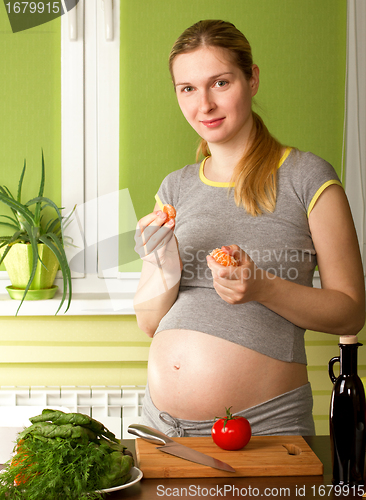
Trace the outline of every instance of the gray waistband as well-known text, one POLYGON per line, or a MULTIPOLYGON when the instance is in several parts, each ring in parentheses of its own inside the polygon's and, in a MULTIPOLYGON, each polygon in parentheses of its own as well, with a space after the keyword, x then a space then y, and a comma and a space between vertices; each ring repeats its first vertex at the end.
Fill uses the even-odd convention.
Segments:
MULTIPOLYGON (((247 418, 251 425, 253 435, 315 435, 315 429, 312 414, 313 400, 310 383, 260 404, 234 414, 247 418)), ((214 420, 205 420, 201 421, 187 420, 174 417, 168 413, 157 409, 152 400, 147 385, 143 404, 142 423, 157 429, 172 437, 192 436, 210 436, 214 420)))

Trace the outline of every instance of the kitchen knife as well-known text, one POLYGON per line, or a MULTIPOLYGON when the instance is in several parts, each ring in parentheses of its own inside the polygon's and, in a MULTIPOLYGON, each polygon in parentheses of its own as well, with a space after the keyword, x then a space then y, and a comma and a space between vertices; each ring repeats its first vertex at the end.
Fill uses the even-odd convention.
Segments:
POLYGON ((229 465, 217 459, 202 453, 176 442, 161 432, 148 426, 137 424, 131 424, 128 428, 128 432, 152 443, 163 445, 156 448, 161 451, 189 461, 215 468, 221 470, 232 472, 236 471, 229 465))

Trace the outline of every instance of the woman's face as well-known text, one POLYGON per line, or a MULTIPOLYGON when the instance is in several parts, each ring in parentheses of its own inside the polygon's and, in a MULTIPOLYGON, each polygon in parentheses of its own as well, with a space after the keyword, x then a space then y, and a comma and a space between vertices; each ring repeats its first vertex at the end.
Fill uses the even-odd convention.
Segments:
POLYGON ((253 64, 253 77, 248 81, 242 72, 231 60, 227 49, 216 47, 201 47, 193 51, 177 55, 173 62, 173 73, 176 92, 179 105, 186 119, 198 134, 210 144, 241 144, 241 148, 247 142, 252 126, 251 100, 258 90, 259 80, 259 68, 253 64))

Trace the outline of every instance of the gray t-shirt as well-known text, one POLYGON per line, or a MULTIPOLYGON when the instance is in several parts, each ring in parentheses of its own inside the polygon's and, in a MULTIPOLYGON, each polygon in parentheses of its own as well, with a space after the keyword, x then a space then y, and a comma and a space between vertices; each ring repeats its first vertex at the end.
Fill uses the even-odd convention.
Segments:
POLYGON ((183 266, 180 288, 176 302, 162 319, 156 332, 173 329, 185 329, 194 330, 222 338, 283 361, 306 363, 304 340, 304 330, 259 303, 254 301, 244 304, 228 304, 214 291, 211 270, 207 267, 206 257, 213 249, 225 245, 236 244, 248 254, 259 268, 257 272, 266 272, 305 286, 312 286, 313 273, 317 262, 308 222, 308 216, 318 197, 328 185, 340 182, 332 166, 324 160, 311 153, 288 148, 280 163, 277 180, 277 199, 275 211, 254 217, 246 212, 244 208, 235 206, 233 191, 228 183, 218 183, 207 180, 203 174, 204 162, 186 166, 168 175, 164 180, 158 192, 158 197, 163 204, 168 203, 174 206, 177 212, 175 233, 183 266))

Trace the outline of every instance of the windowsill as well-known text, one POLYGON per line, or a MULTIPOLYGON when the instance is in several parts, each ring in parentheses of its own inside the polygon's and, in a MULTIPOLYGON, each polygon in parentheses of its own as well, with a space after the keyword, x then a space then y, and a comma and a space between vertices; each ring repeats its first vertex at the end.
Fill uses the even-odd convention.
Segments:
MULTIPOLYGON (((74 280, 73 293, 72 300, 69 309, 65 314, 66 300, 57 315, 62 316, 97 315, 135 315, 133 304, 134 291, 123 285, 120 280, 113 280, 115 285, 121 286, 106 289, 105 280, 97 280, 103 287, 96 291, 96 287, 89 287, 95 291, 91 292, 82 290, 79 284, 81 280, 74 280), (126 289, 126 291, 119 291, 120 287, 126 289)), ((47 300, 25 300, 22 305, 17 316, 54 316, 59 306, 62 296, 61 288, 62 286, 62 280, 56 280, 55 283, 60 287, 54 298, 47 300)), ((15 316, 17 310, 21 301, 11 299, 5 287, 10 285, 10 281, 5 279, 0 279, 0 316, 15 316)))
MULTIPOLYGON (((90 292, 82 290, 80 285, 84 280, 74 280, 72 301, 69 309, 65 314, 66 302, 63 305, 57 316, 104 315, 135 315, 133 304, 134 291, 137 285, 137 273, 127 285, 126 280, 122 286, 121 280, 96 280, 103 288, 99 287, 98 291, 90 292), (109 290, 105 290, 107 282, 109 290), (127 291, 118 291, 122 288, 127 291)), ((53 299, 46 300, 24 301, 18 313, 18 316, 54 316, 59 306, 62 294, 59 290, 53 299)), ((5 287, 11 284, 7 279, 0 279, 0 316, 15 316, 17 310, 19 306, 20 301, 11 299, 8 294, 5 287)), ((320 289, 320 279, 317 271, 314 276, 313 286, 320 289)), ((61 288, 62 284, 62 280, 56 280, 55 283, 61 288)), ((92 286, 91 289, 96 290, 96 286, 92 286)))
MULTIPOLYGON (((102 315, 134 315, 133 302, 133 294, 123 294, 113 297, 113 301, 117 301, 120 307, 113 307, 111 298, 109 294, 93 293, 75 293, 73 296, 69 310, 64 314, 66 304, 64 303, 57 316, 102 315)), ((57 311, 62 294, 58 292, 53 299, 47 300, 24 301, 18 313, 18 316, 53 316, 57 311)), ((15 316, 20 301, 10 299, 8 294, 0 293, 0 316, 15 316)))

